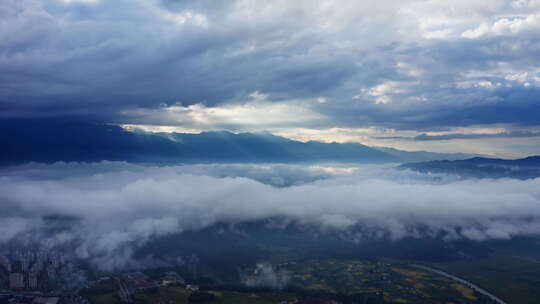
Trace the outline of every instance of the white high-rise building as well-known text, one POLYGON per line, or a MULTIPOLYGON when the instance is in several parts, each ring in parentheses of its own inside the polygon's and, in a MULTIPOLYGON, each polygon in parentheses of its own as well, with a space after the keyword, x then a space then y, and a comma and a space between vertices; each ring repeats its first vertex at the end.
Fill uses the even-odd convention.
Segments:
POLYGON ((38 286, 38 273, 34 272, 29 272, 28 275, 28 288, 32 290, 37 290, 38 286))
POLYGON ((25 287, 25 283, 24 276, 22 273, 11 273, 9 276, 9 280, 10 288, 13 289, 21 289, 25 287))
POLYGON ((12 266, 10 260, 5 256, 0 256, 0 267, 1 267, 7 271, 7 272, 11 272, 12 270, 12 266))
POLYGON ((26 257, 24 258, 20 261, 20 263, 22 272, 27 272, 29 268, 30 264, 30 262, 26 257))

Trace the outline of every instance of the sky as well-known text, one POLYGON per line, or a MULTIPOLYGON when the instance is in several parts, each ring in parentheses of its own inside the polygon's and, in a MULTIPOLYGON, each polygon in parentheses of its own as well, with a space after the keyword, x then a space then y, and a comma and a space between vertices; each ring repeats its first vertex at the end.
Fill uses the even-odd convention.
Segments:
POLYGON ((520 157, 540 153, 540 0, 463 0, 295 1, 123 0, 3 0, 0 4, 0 119, 30 119, 57 118, 115 124, 152 131, 198 132, 212 130, 227 130, 235 132, 269 132, 295 139, 362 143, 374 146, 388 146, 408 150, 477 153, 505 157, 520 157))

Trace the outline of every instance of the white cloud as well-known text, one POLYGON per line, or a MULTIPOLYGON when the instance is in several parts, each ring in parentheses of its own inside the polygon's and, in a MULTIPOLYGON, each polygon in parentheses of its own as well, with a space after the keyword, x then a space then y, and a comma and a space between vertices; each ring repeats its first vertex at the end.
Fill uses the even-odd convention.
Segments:
POLYGON ((350 170, 328 167, 271 166, 261 167, 245 165, 212 166, 143 167, 118 163, 89 164, 28 165, 4 170, 0 182, 0 198, 3 210, 9 210, 0 216, 0 223, 12 231, 2 237, 2 241, 32 233, 37 237, 44 227, 41 221, 43 216, 60 215, 78 218, 78 224, 72 227, 69 233, 83 241, 77 250, 82 256, 99 257, 114 254, 128 254, 149 239, 169 234, 208 227, 217 223, 239 223, 276 217, 283 217, 302 224, 341 230, 358 225, 387 232, 393 238, 398 239, 407 236, 417 236, 416 226, 421 225, 434 233, 445 232, 450 237, 460 237, 478 240, 511 238, 515 236, 540 235, 540 179, 526 180, 458 180, 448 177, 438 180, 431 176, 374 167, 361 167, 350 170), (288 187, 276 187, 258 182, 254 178, 268 182, 277 177, 291 177, 290 172, 296 172, 296 177, 301 183, 288 187), (461 235, 456 228, 464 230, 461 235))
POLYGON ((265 129, 287 126, 317 123, 326 120, 325 116, 311 109, 313 102, 324 103, 327 99, 319 98, 313 100, 299 100, 273 101, 267 100, 268 96, 257 91, 250 95, 253 100, 242 103, 237 103, 219 106, 209 107, 202 104, 196 104, 185 106, 181 104, 154 109, 136 109, 123 111, 125 114, 137 116, 138 125, 144 125, 144 122, 160 125, 178 126, 180 130, 184 129, 189 130, 200 130, 223 129, 244 130, 252 128, 265 129))
POLYGON ((78 3, 89 4, 94 4, 98 2, 100 0, 59 0, 67 4, 74 4, 78 3))
MULTIPOLYGON (((408 85, 407 83, 398 82, 394 81, 388 81, 368 89, 363 89, 362 92, 367 95, 373 97, 374 103, 379 104, 387 104, 392 102, 392 96, 395 95, 404 93, 404 87, 408 85)), ((354 98, 360 98, 360 95, 354 98)))
POLYGON ((462 33, 462 37, 474 39, 489 35, 515 35, 525 31, 532 31, 540 29, 540 14, 534 14, 532 15, 501 18, 491 23, 484 23, 473 29, 470 29, 462 33))

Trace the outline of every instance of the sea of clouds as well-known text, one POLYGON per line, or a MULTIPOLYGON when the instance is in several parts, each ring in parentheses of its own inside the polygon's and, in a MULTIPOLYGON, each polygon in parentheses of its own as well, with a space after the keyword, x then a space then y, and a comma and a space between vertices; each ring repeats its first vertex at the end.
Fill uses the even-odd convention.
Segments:
MULTIPOLYGON (((0 224, 2 228, 0 245, 15 241, 36 241, 53 246, 73 242, 78 245, 73 249, 80 258, 91 258, 103 266, 103 261, 119 255, 126 260, 141 246, 153 238, 188 231, 195 231, 219 224, 236 224, 273 218, 284 218, 297 224, 326 229, 347 231, 359 225, 370 228, 364 231, 383 231, 384 236, 394 240, 410 237, 425 237, 425 231, 434 235, 442 233, 449 239, 468 239, 472 240, 507 239, 518 236, 540 236, 540 179, 521 180, 505 179, 461 179, 454 176, 427 175, 409 171, 396 170, 391 166, 303 165, 266 165, 232 164, 165 166, 145 166, 116 162, 86 163, 29 164, 1 169, 0 174, 0 224), (63 229, 51 228, 57 221, 50 219, 63 219, 63 229)), ((123 265, 108 265, 113 268, 123 265)))

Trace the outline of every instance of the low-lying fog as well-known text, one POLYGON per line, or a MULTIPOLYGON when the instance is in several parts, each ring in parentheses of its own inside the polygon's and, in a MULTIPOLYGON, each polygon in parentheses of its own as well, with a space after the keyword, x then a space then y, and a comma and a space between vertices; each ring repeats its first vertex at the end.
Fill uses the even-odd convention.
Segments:
POLYGON ((518 236, 540 236, 540 179, 521 180, 503 179, 460 179, 454 176, 430 175, 396 170, 391 166, 357 166, 335 165, 302 166, 298 165, 228 165, 142 166, 116 162, 86 163, 31 164, 2 169, 0 173, 0 224, 2 228, 0 242, 5 244, 14 240, 29 242, 37 241, 46 246, 53 246, 77 240, 77 246, 73 250, 80 258, 108 257, 121 253, 125 259, 151 239, 166 235, 199 230, 217 224, 238 224, 278 217, 292 223, 328 230, 346 230, 361 226, 363 234, 370 237, 382 237, 394 240, 410 237, 416 238, 443 235, 447 240, 464 239, 481 241, 491 239, 507 239, 518 236))

